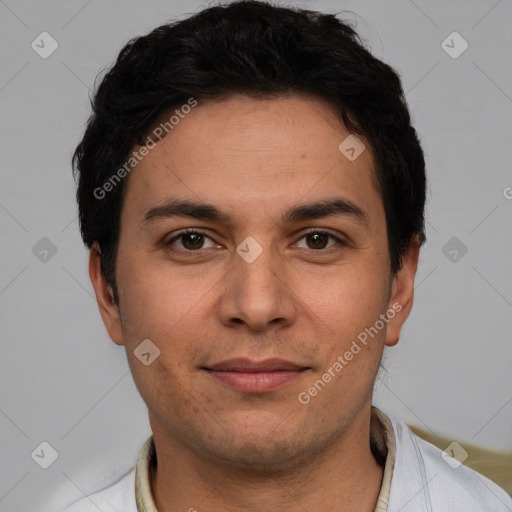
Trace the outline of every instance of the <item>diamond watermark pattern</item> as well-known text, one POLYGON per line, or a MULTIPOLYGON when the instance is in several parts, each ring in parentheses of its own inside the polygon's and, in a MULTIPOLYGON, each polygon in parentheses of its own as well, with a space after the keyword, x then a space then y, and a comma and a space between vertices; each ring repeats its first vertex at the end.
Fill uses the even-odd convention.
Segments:
POLYGON ((43 59, 49 58, 57 49, 59 45, 57 41, 47 32, 42 32, 32 41, 31 46, 34 51, 43 59))
POLYGON ((339 151, 350 161, 354 161, 365 151, 365 146, 363 142, 358 138, 355 135, 351 134, 342 141, 338 147, 339 151))
POLYGON ((58 249, 56 245, 47 237, 42 237, 32 248, 32 252, 42 263, 46 263, 57 253, 58 249))
POLYGON ((442 459, 453 469, 457 469, 468 457, 468 452, 458 443, 454 441, 444 450, 441 454, 442 459))
POLYGON ((236 251, 247 263, 251 263, 255 261, 259 257, 263 251, 262 246, 252 237, 250 236, 245 239, 237 246, 236 251))
POLYGON ((442 252, 450 261, 454 263, 458 263, 465 255, 468 251, 468 247, 458 238, 454 236, 442 247, 442 252))
POLYGON ((455 31, 450 34, 442 41, 441 46, 444 51, 453 59, 459 58, 467 49, 469 45, 468 42, 457 32, 455 31))
POLYGON ((151 365, 160 355, 160 349, 149 339, 145 339, 140 343, 134 351, 134 355, 146 366, 151 365))
POLYGON ((55 461, 58 457, 58 453, 47 441, 42 442, 35 448, 31 454, 32 459, 43 469, 49 468, 55 461))

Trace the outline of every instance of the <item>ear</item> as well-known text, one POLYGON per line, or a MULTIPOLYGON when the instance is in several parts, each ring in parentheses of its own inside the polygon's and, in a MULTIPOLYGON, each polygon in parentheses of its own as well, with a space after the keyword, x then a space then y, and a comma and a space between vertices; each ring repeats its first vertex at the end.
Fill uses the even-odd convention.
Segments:
POLYGON ((401 329, 409 315, 412 308, 414 295, 414 281, 417 269, 420 246, 419 238, 416 234, 411 240, 411 242, 403 258, 401 267, 393 278, 391 289, 391 298, 389 304, 389 311, 395 311, 395 316, 387 315, 390 319, 387 325, 386 332, 386 346, 393 346, 398 343, 401 329))
POLYGON ((101 269, 101 254, 99 245, 95 242, 90 250, 89 257, 89 275, 95 291, 96 298, 101 316, 107 331, 111 339, 118 345, 123 345, 123 341, 119 309, 114 300, 114 296, 112 288, 107 282, 101 269))

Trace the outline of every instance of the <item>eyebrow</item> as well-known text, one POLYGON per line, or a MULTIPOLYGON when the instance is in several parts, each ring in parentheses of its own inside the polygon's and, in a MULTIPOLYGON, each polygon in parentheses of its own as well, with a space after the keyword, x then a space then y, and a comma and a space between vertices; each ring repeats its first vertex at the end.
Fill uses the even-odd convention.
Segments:
MULTIPOLYGON (((368 217, 364 211, 356 204, 346 199, 340 198, 329 199, 293 206, 282 215, 281 222, 285 224, 309 220, 313 220, 338 215, 343 215, 352 218, 363 225, 368 226, 368 217)), ((145 215, 143 221, 145 224, 158 219, 178 217, 187 217, 202 220, 207 220, 215 222, 222 222, 226 223, 233 222, 233 217, 211 204, 178 199, 170 201, 163 205, 151 208, 145 215)))
POLYGON ((364 211, 356 204, 348 200, 340 198, 331 199, 294 206, 283 215, 282 220, 283 223, 291 223, 301 221, 319 219, 326 217, 338 215, 344 215, 350 217, 366 226, 368 225, 368 217, 364 211))

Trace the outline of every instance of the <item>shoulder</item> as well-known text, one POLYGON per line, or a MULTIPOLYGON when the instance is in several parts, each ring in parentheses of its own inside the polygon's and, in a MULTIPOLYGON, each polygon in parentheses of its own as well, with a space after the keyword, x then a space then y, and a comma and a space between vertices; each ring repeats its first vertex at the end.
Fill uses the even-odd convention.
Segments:
POLYGON ((457 460, 446 456, 440 449, 418 437, 402 422, 391 419, 396 443, 396 457, 391 486, 388 511, 395 512, 399 510, 403 512, 453 512, 464 510, 471 512, 510 512, 512 508, 512 499, 507 493, 487 478, 463 465, 459 465, 457 460))
POLYGON ((120 476, 112 483, 106 487, 92 494, 88 495, 69 505, 63 512, 98 512, 99 509, 103 512, 137 512, 135 493, 135 466, 126 473, 120 476))

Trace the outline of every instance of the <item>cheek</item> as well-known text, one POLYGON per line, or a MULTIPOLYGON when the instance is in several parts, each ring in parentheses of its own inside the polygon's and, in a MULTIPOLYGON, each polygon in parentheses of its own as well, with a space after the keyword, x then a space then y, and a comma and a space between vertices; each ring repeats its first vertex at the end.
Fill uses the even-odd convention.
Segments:
POLYGON ((140 339, 148 338, 158 340, 163 343, 177 330, 187 330, 187 324, 194 321, 201 308, 206 292, 210 287, 205 285, 205 280, 188 276, 184 278, 176 275, 170 275, 167 268, 159 266, 144 266, 143 262, 134 261, 119 263, 119 287, 123 328, 128 337, 124 344, 133 343, 140 339))
POLYGON ((197 351, 197 346, 204 338, 201 331, 205 315, 201 315, 196 298, 187 293, 167 289, 163 280, 139 279, 133 276, 130 282, 123 290, 125 300, 121 296, 123 338, 131 371, 138 390, 147 403, 158 404, 161 399, 167 401, 167 395, 163 388, 178 390, 184 386, 187 387, 190 377, 190 360, 194 358, 197 351))
POLYGON ((389 280, 384 272, 374 263, 366 264, 341 266, 329 273, 305 278, 301 283, 297 283, 296 293, 306 307, 320 319, 325 326, 327 331, 345 339, 351 336, 355 336, 365 327, 373 324, 386 309, 389 292, 389 280))
MULTIPOLYGON (((182 389, 192 390, 194 386, 194 379, 191 362, 197 359, 208 337, 208 327, 205 309, 208 297, 205 293, 204 279, 201 287, 193 286, 190 279, 182 283, 177 277, 166 279, 164 269, 160 272, 132 272, 130 279, 126 280, 121 299, 123 314, 122 328, 125 348, 134 380, 141 395, 148 403, 159 404, 160 397, 165 401, 169 400, 163 388, 174 390, 173 395, 186 399, 188 393, 182 396, 182 389), (146 366, 143 358, 138 357, 144 352, 140 349, 148 338, 154 346, 149 344, 150 364, 146 366), (153 350, 156 356, 153 360, 153 350)), ((170 404, 173 408, 178 405, 170 404)))

